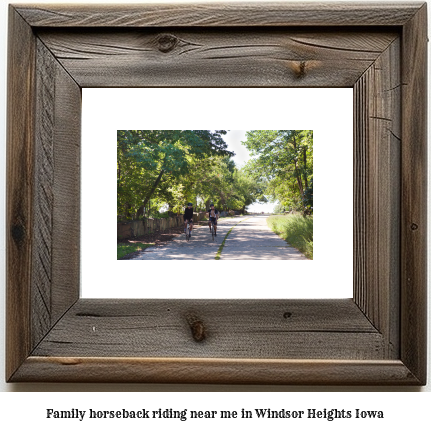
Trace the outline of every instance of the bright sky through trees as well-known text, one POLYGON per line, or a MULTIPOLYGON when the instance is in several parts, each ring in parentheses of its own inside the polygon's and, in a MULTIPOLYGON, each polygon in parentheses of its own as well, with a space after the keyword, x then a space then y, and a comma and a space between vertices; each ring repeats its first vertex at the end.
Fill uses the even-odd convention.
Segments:
MULTIPOLYGON (((234 151, 236 155, 232 158, 238 168, 242 168, 250 157, 250 155, 246 147, 240 143, 246 140, 246 130, 229 130, 224 137, 225 142, 227 143, 229 151, 234 151)), ((276 203, 269 203, 255 203, 247 207, 248 212, 272 212, 274 207, 276 203)))
POLYGON ((241 168, 250 157, 249 153, 246 147, 240 143, 246 140, 246 130, 228 130, 226 136, 225 134, 224 139, 228 146, 229 151, 235 152, 235 157, 234 155, 233 159, 237 167, 237 168, 241 168))

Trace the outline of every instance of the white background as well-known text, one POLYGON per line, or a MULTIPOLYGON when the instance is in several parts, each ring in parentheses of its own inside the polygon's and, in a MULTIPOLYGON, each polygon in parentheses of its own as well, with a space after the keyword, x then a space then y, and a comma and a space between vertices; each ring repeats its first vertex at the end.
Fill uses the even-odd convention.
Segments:
MULTIPOLYGON (((94 429, 94 422, 79 423, 75 420, 48 422, 45 418, 45 408, 55 408, 64 410, 72 408, 90 409, 139 408, 151 407, 174 408, 217 409, 264 408, 268 406, 275 409, 280 408, 344 408, 383 409, 386 413, 386 419, 382 421, 365 420, 350 422, 335 421, 331 422, 322 421, 297 423, 293 422, 264 422, 263 426, 284 430, 294 426, 298 429, 308 429, 312 424, 330 430, 343 429, 362 430, 366 428, 371 430, 392 429, 428 429, 430 421, 429 412, 431 384, 423 388, 385 387, 316 387, 250 386, 153 385, 71 384, 6 384, 0 378, 0 424, 4 429, 11 428, 30 427, 47 430, 61 428, 65 430, 86 429, 94 429), (111 394, 109 392, 122 391, 127 392, 122 394, 111 394), (168 391, 183 391, 180 395, 168 391), (31 394, 35 391, 45 393, 31 394), (247 394, 242 391, 253 391, 247 394), (144 392, 155 392, 150 395, 144 392), (85 391, 77 394, 76 391, 85 391), (241 391, 237 393, 228 391, 241 391)), ((0 9, 0 101, 0 205, 2 209, 0 213, 0 223, 4 227, 5 173, 6 41, 7 29, 7 2, 1 2, 0 9)), ((170 422, 161 423, 159 427, 151 423, 151 429, 161 429, 168 425, 215 429, 232 427, 239 428, 236 422, 225 423, 218 421, 193 424, 170 422)), ((2 293, 0 297, 0 313, 4 317, 4 289, 5 243, 4 228, 0 233, 0 289, 2 293)), ((96 423, 107 429, 116 429, 125 423, 130 430, 145 429, 146 425, 140 422, 134 423, 112 421, 96 423)), ((0 336, 0 369, 4 369, 4 320, 2 318, 0 336)), ((245 425, 250 429, 262 429, 262 423, 254 420, 245 425)), ((13 3, 28 3, 17 0, 13 3)), ((50 3, 46 0, 42 3, 50 3)))
POLYGON ((352 89, 196 89, 83 89, 82 203, 82 263, 82 297, 91 298, 148 298, 351 298, 353 290, 353 174, 353 93, 352 89), (116 129, 209 129, 245 130, 312 129, 314 140, 314 250, 313 261, 116 261, 116 129), (169 99, 172 117, 161 116, 169 99), (215 281, 213 289, 201 289, 211 279, 215 281), (196 100, 212 100, 203 108, 196 100))

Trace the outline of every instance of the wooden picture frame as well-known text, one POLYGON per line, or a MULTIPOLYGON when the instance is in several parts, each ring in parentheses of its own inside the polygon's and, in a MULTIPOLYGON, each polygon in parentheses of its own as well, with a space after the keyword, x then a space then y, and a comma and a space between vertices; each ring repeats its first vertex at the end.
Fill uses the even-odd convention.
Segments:
POLYGON ((7 153, 7 302, 6 379, 10 382, 142 382, 260 384, 424 385, 426 381, 426 273, 427 90, 426 77, 427 16, 425 3, 349 3, 247 3, 151 5, 11 5, 9 15, 7 153), (352 87, 354 91, 354 299, 327 300, 81 300, 79 255, 81 87, 174 87, 352 87))

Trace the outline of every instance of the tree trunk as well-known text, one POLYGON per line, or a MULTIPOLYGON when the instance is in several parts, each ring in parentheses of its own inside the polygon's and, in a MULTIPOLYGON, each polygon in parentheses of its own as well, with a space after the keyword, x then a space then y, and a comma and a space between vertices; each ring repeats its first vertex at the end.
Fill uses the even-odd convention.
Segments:
POLYGON ((304 180, 305 190, 309 189, 308 188, 308 184, 307 173, 307 161, 306 152, 306 148, 304 148, 303 153, 304 172, 304 180))
POLYGON ((132 207, 130 203, 126 203, 125 206, 125 212, 124 214, 126 219, 132 219, 131 209, 132 207))
MULTIPOLYGON (((303 186, 301 174, 300 174, 296 157, 294 158, 295 164, 295 174, 297 181, 300 193, 301 200, 303 209, 303 214, 305 217, 306 213, 306 209, 304 203, 304 188, 303 186)), ((293 139, 293 143, 295 151, 295 154, 297 154, 297 150, 296 139, 294 135, 293 139)), ((304 155, 305 157, 305 152, 304 155)))
MULTIPOLYGON (((296 156, 294 159, 295 171, 295 176, 297 180, 298 185, 301 197, 301 199, 303 199, 304 193, 303 185, 301 176, 299 170, 296 156)), ((297 151, 296 139, 294 135, 293 139, 293 143, 296 155, 297 151)))
POLYGON ((151 197, 156 189, 156 188, 159 183, 164 172, 164 170, 162 169, 153 186, 149 193, 147 195, 142 205, 138 210, 136 216, 137 218, 141 217, 144 213, 144 210, 151 197))

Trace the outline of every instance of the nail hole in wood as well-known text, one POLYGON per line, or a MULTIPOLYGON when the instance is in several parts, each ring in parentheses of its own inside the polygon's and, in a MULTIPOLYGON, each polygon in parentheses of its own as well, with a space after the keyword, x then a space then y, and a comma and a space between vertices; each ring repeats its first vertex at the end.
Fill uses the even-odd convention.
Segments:
POLYGON ((284 318, 286 319, 291 317, 292 315, 292 313, 290 312, 285 312, 283 315, 284 318))
POLYGON ((418 225, 416 223, 412 223, 411 226, 411 230, 417 230, 418 229, 418 225))

